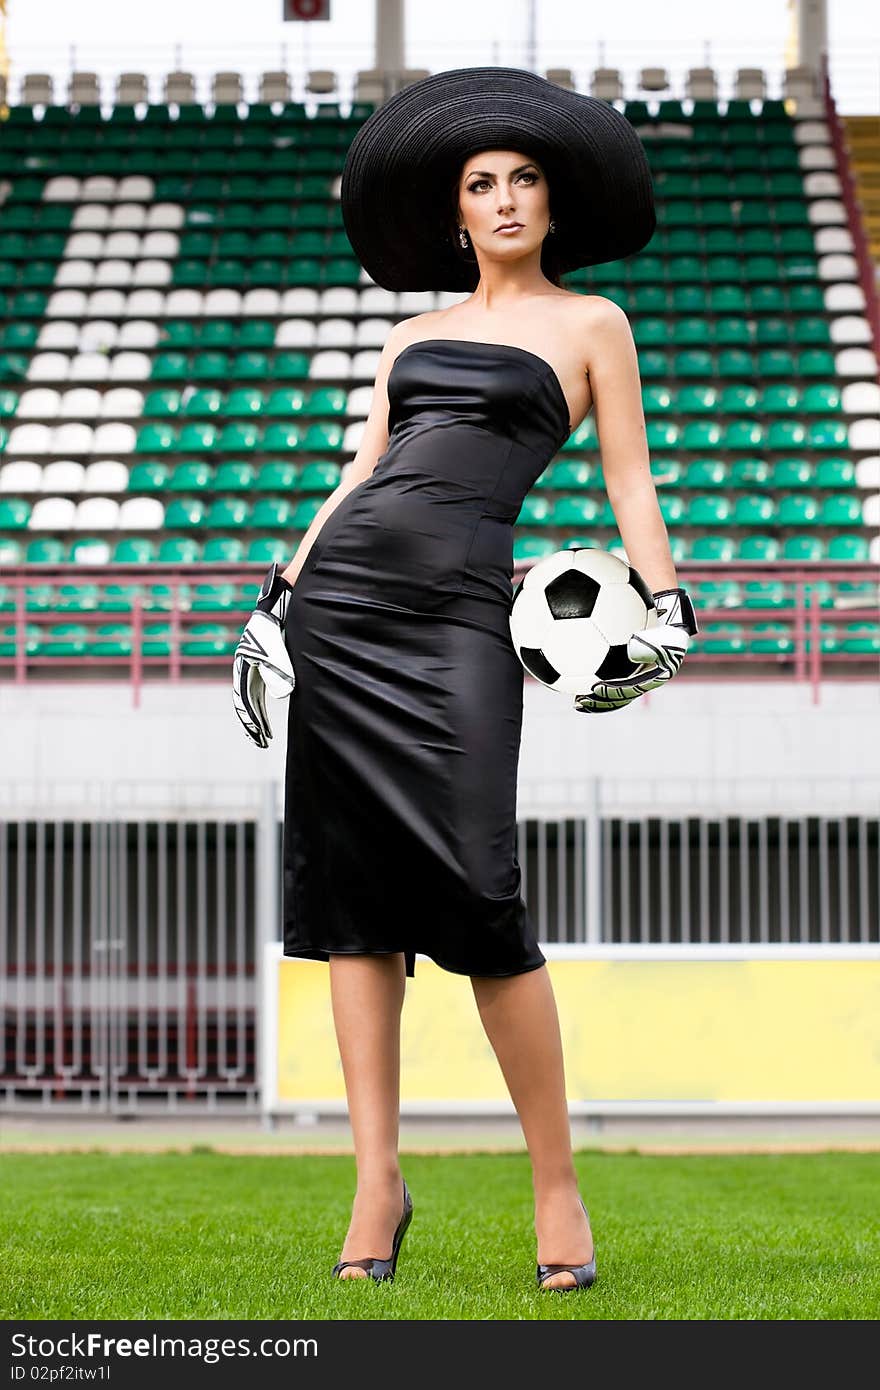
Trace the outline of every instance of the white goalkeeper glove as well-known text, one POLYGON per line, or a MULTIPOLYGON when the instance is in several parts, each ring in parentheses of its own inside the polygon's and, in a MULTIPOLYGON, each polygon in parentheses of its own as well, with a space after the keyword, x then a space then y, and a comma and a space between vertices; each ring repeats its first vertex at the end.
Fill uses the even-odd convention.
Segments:
POLYGON ((266 707, 266 693, 280 699, 290 695, 295 685, 294 671, 284 640, 284 627, 293 586, 283 579, 276 561, 264 577, 255 608, 241 635, 234 654, 232 687, 234 709, 248 736, 261 748, 266 748, 272 735, 266 707))
POLYGON ((689 647, 690 640, 699 630, 691 599, 684 588, 661 590, 653 594, 658 616, 657 624, 639 630, 630 637, 626 651, 631 661, 648 664, 643 672, 620 679, 598 682, 586 693, 575 696, 574 706, 580 712, 604 712, 624 707, 640 696, 669 681, 679 670, 689 647))

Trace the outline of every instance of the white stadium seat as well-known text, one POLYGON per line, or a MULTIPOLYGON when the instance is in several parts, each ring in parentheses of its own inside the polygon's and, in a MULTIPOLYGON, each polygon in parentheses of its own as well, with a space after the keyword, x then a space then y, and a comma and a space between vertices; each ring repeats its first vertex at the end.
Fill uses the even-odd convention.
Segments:
POLYGON ((126 299, 125 312, 127 318, 149 318, 158 319, 164 317, 167 311, 166 297, 160 290, 145 288, 141 288, 130 291, 126 299))
POLYGON ((50 427, 42 424, 29 424, 16 426, 11 429, 6 448, 6 454, 41 455, 53 452, 51 447, 52 431, 50 427))
POLYGON ((110 208, 106 205, 95 203, 80 203, 74 210, 70 226, 74 230, 94 230, 103 231, 110 228, 110 208))
POLYGON ((377 350, 369 349, 363 349, 352 356, 350 367, 350 376, 357 380, 375 380, 380 354, 377 350))
POLYGON ((88 297, 86 313, 88 317, 98 317, 121 318, 125 311, 126 298, 123 290, 107 287, 94 289, 88 297))
POLYGON ((344 428, 342 445, 343 451, 356 453, 362 439, 366 424, 365 420, 351 422, 344 428))
POLYGON ((149 378, 152 366, 152 360, 150 356, 144 353, 132 351, 126 351, 118 354, 113 358, 110 373, 110 379, 118 381, 139 380, 145 380, 149 378))
POLYGON ((148 203, 153 201, 155 189, 154 182, 150 177, 139 175, 131 175, 119 180, 117 191, 117 196, 120 200, 124 199, 136 202, 148 203))
POLYGON ((863 458, 856 463, 855 468, 856 483, 859 488, 864 489, 880 490, 880 455, 876 456, 863 458))
POLYGON ((61 410, 62 396, 58 390, 44 387, 25 390, 20 397, 17 405, 15 418, 19 420, 31 419, 36 420, 46 420, 53 419, 58 416, 61 410))
POLYGON ((35 503, 28 521, 28 529, 39 531, 50 531, 63 532, 72 529, 76 512, 76 503, 71 499, 53 496, 40 499, 35 503))
POLYGON ((64 259, 77 258, 98 259, 104 253, 105 237, 99 232, 76 232, 68 237, 64 250, 64 259))
POLYGON ((25 378, 30 381, 62 381, 68 378, 72 360, 67 354, 59 352, 42 352, 36 354, 31 358, 25 378))
POLYGON ((269 288, 257 287, 243 293, 241 311, 244 316, 253 317, 271 317, 279 315, 281 311, 281 296, 279 291, 269 288))
POLYGON ((880 386, 875 382, 861 381, 844 386, 841 393, 841 402, 844 413, 859 415, 880 415, 880 386))
POLYGON ((52 432, 49 452, 57 456, 73 456, 92 454, 95 431, 87 424, 70 422, 55 427, 52 432))
POLYGON ((81 200, 91 199, 101 202, 112 201, 116 199, 117 193, 117 180, 112 176, 96 174, 85 177, 82 184, 79 196, 81 200))
POLYGON ((202 312, 205 316, 236 317, 241 314, 241 292, 228 288, 218 288, 209 291, 204 295, 202 312))
POLYGON ((127 320, 121 325, 116 345, 121 348, 140 349, 150 349, 158 346, 160 337, 160 331, 157 323, 141 319, 127 320))
POLYGON ((123 231, 114 231, 105 235, 104 242, 103 255, 108 257, 123 258, 128 260, 137 259, 141 254, 142 238, 137 232, 123 231))
POLYGON ((319 313, 319 298, 318 291, 311 287, 290 287, 282 293, 281 312, 286 315, 315 315, 319 313))
POLYGON ((360 385, 350 390, 347 397, 346 412, 350 417, 367 417, 372 403, 373 391, 373 385, 360 385))
POLYGON ((127 387, 115 387, 106 391, 100 399, 99 413, 102 419, 124 419, 141 418, 143 411, 144 397, 142 392, 135 388, 127 387))
POLYGON ((94 262, 82 259, 72 259, 59 261, 54 281, 55 287, 60 289, 69 288, 89 288, 94 284, 96 268, 94 262))
POLYGON ((21 460, 8 463, 0 471, 0 493, 22 494, 40 491, 43 469, 40 464, 34 461, 21 460))
POLYGON ((117 528, 124 530, 159 530, 164 527, 165 513, 164 504, 157 498, 143 498, 136 497, 127 499, 120 504, 117 528))
POLYGON ((199 291, 191 288, 179 288, 171 291, 165 296, 164 313, 170 317, 199 317, 203 315, 203 297, 199 291))
POLYGON ((77 202, 81 196, 79 178, 64 175, 51 178, 46 182, 43 191, 43 201, 77 202))
POLYGON ((376 347, 382 348, 386 342, 391 329, 393 325, 389 320, 380 318, 365 318, 358 323, 355 343, 359 348, 376 347))
POLYGON ((128 489, 129 471, 125 464, 117 460, 98 460, 89 464, 85 470, 82 488, 83 492, 102 494, 121 493, 128 489))
POLYGON ((860 452, 874 451, 880 449, 880 418, 867 418, 854 421, 848 428, 849 445, 852 450, 860 452))
POLYGON ((41 490, 46 493, 58 494, 82 493, 86 467, 80 462, 66 459, 53 461, 44 466, 41 484, 41 490))
POLYGON ((172 259, 176 258, 179 253, 180 239, 173 231, 148 231, 142 238, 141 254, 145 256, 172 259))
POLYGON ((322 316, 341 315, 346 314, 350 316, 358 312, 358 292, 351 286, 333 286, 322 290, 319 295, 319 311, 322 316))
POLYGON ((67 349, 74 350, 79 342, 80 328, 76 323, 69 320, 55 320, 41 324, 36 345, 38 349, 67 349))
POLYGON ((76 348, 81 352, 107 352, 117 345, 124 327, 108 319, 88 319, 80 326, 76 348))
POLYGON ((166 203, 152 203, 149 208, 146 223, 150 229, 173 230, 181 230, 185 224, 184 210, 179 204, 166 203))
POLYGON ((71 548, 70 557, 73 563, 91 566, 99 566, 109 564, 111 559, 111 548, 108 541, 96 538, 85 539, 75 542, 71 548))
POLYGON ((279 348, 311 348, 316 342, 316 327, 314 323, 306 319, 285 319, 279 325, 276 333, 275 346, 279 348))
POLYGON ((119 511, 119 503, 113 499, 95 496, 86 498, 78 504, 73 525, 76 530, 113 531, 117 530, 119 511))
POLYGON ((99 391, 90 387, 77 387, 65 392, 61 401, 60 415, 64 418, 82 420, 96 419, 100 413, 101 403, 101 395, 99 391))
POLYGON ((172 264, 167 260, 155 258, 141 260, 134 263, 132 282, 135 287, 164 287, 172 284, 172 264))
POLYGON ((836 354, 835 363, 836 375, 844 377, 856 377, 876 379, 878 375, 878 361, 876 356, 870 348, 857 348, 845 349, 836 354))
POLYGON ((319 320, 315 338, 315 345, 319 347, 326 347, 349 348, 355 346, 355 324, 349 319, 337 318, 319 320))
POLYGON ((68 379, 74 381, 94 382, 108 379, 110 371, 110 358, 107 354, 92 352, 80 352, 72 359, 69 366, 68 379))
POLYGON ((103 260, 97 263, 93 282, 95 287, 117 287, 126 288, 132 283, 134 276, 134 270, 133 263, 122 258, 103 260))
POLYGON ((396 294, 378 286, 372 286, 357 291, 359 298, 359 309, 361 314, 383 314, 394 315, 396 311, 396 294))
POLYGON ((311 359, 309 373, 310 379, 329 379, 349 376, 351 359, 347 352, 328 349, 316 353, 311 359))
POLYGON ((47 304, 45 314, 47 318, 59 318, 74 319, 83 317, 87 314, 88 297, 82 290, 66 289, 56 291, 50 295, 47 304))
POLYGON ((122 422, 115 421, 100 424, 95 430, 92 448, 92 452, 96 454, 102 454, 125 455, 133 452, 136 444, 137 433, 133 426, 122 422))
POLYGON ((134 202, 126 202, 118 204, 108 211, 108 228, 115 230, 132 230, 139 231, 147 226, 147 210, 142 204, 134 202))

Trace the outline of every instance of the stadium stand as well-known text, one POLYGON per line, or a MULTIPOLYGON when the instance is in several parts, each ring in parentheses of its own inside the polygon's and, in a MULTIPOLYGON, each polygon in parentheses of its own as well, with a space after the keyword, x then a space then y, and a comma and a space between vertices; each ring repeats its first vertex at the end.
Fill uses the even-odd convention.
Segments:
MULTIPOLYGON (((287 559, 358 446, 380 348, 393 322, 460 296, 389 294, 362 273, 342 227, 337 186, 346 148, 374 102, 358 99, 344 111, 333 72, 314 70, 306 80, 317 106, 291 100, 287 73, 264 73, 257 101, 245 107, 239 73, 215 73, 208 105, 199 105, 192 73, 168 72, 160 104, 147 105, 144 73, 120 73, 111 110, 104 109, 95 73, 72 74, 65 105, 56 105, 50 76, 31 73, 0 124, 0 564, 81 567, 32 579, 26 606, 38 615, 61 576, 67 624, 25 624, 26 656, 126 656, 132 649, 132 597, 140 592, 146 613, 168 609, 167 593, 127 571, 100 583, 102 566, 218 566, 218 582, 183 583, 179 602, 207 620, 187 626, 183 654, 227 656, 252 605, 253 580, 241 584, 241 567, 287 559), (221 566, 239 566, 236 582, 225 582, 221 566), (105 625, 76 620, 106 613, 105 625)), ((619 104, 647 144, 658 200, 658 233, 639 256, 566 276, 568 288, 610 297, 628 312, 637 341, 651 461, 676 562, 721 565, 717 579, 697 581, 694 600, 720 621, 706 620, 695 646, 705 654, 786 654, 794 590, 788 579, 725 577, 733 563, 863 565, 880 561, 880 397, 875 350, 833 141, 821 107, 766 98, 762 73, 740 70, 736 98, 719 103, 711 70, 692 70, 687 99, 624 100, 618 72, 598 69, 591 91, 619 104), (748 608, 761 608, 764 624, 738 620, 748 608)), ((514 560, 521 565, 571 543, 621 548, 603 484, 594 419, 588 415, 538 481, 517 522, 514 560)), ((853 622, 822 624, 822 652, 880 653, 875 578, 817 580, 822 617, 852 609, 853 622)), ((0 670, 9 671, 17 643, 13 586, 0 585, 0 670)), ((167 649, 168 623, 147 623, 145 653, 167 649)), ((668 93, 665 71, 645 68, 643 91, 668 93)), ((381 75, 360 73, 359 98, 381 75)), ((553 79, 571 85, 569 70, 553 69, 553 79)))

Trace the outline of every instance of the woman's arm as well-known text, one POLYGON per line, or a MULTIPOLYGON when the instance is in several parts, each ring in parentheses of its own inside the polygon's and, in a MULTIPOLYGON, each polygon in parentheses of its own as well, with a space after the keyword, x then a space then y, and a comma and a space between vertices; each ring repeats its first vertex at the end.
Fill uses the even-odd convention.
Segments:
POLYGON ((370 410, 356 455, 345 469, 341 481, 323 503, 304 534, 294 557, 281 575, 289 584, 293 585, 304 564, 310 548, 328 517, 345 496, 369 476, 388 443, 388 414, 387 379, 394 360, 403 345, 400 323, 392 327, 380 355, 370 410))
POLYGON ((678 584, 667 533, 650 467, 636 348, 627 314, 613 301, 604 299, 598 310, 593 306, 590 319, 591 350, 589 368, 605 486, 628 560, 653 592, 676 588, 678 584))

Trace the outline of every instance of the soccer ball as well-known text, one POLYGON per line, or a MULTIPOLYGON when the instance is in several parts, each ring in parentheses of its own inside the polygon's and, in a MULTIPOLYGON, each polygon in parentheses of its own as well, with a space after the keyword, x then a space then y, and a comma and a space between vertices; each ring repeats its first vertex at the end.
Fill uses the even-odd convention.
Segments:
POLYGON ((584 694, 598 681, 626 679, 646 670, 644 664, 632 662, 627 653, 627 642, 636 630, 657 625, 658 619, 652 593, 638 572, 620 557, 598 547, 574 547, 554 552, 531 567, 513 590, 509 620, 513 645, 525 669, 545 686, 561 693, 584 694))

